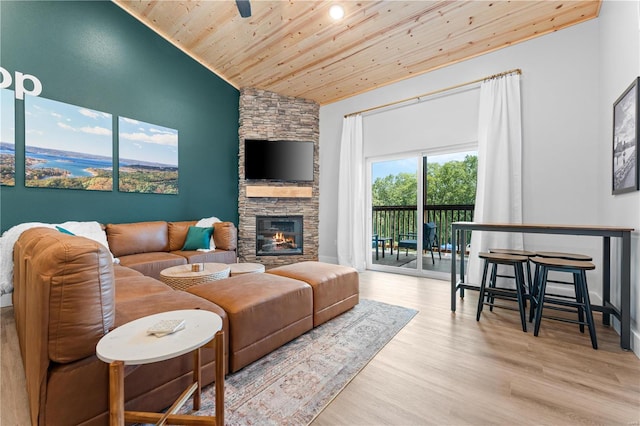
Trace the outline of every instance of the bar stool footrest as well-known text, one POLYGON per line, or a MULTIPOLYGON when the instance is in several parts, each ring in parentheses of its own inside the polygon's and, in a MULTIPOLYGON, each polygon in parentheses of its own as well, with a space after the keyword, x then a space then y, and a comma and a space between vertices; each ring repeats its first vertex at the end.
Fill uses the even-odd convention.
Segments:
MULTIPOLYGON (((544 297, 544 303, 563 306, 576 308, 580 307, 584 309, 586 309, 584 304, 573 301, 551 298, 544 297)), ((553 306, 549 306, 550 310, 555 308, 553 306)))
POLYGON ((584 321, 581 321, 573 319, 561 317, 543 315, 542 318, 562 322, 574 324, 589 326, 588 322, 584 321))
POLYGON ((503 309, 515 311, 519 311, 519 309, 520 308, 507 305, 491 303, 489 302, 484 302, 483 304, 487 306, 500 308, 503 309))
POLYGON ((508 298, 513 298, 515 301, 517 298, 517 294, 515 289, 510 289, 491 287, 489 287, 485 289, 485 293, 494 296, 498 296, 508 298))

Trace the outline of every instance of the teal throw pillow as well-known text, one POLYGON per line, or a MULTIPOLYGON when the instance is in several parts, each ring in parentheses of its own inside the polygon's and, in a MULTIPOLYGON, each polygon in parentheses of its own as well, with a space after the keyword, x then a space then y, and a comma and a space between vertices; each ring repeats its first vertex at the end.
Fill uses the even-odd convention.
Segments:
POLYGON ((55 226, 55 227, 59 232, 70 235, 75 235, 75 234, 68 230, 64 228, 59 226, 55 226))
POLYGON ((213 233, 213 227, 204 227, 190 226, 186 238, 185 243, 181 250, 189 250, 210 249, 210 240, 213 233))

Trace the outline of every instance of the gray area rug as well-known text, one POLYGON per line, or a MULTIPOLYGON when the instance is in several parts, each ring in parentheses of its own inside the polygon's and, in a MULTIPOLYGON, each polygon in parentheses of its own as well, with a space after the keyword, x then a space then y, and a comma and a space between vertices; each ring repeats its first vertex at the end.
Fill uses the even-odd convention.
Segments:
MULTIPOLYGON (((225 384, 225 425, 308 425, 322 410, 383 347, 417 314, 415 310, 365 299, 361 299, 359 304, 349 311, 312 330, 241 370, 227 377, 225 384)), ((213 384, 203 389, 201 409, 196 413, 202 415, 215 415, 214 388, 213 384)), ((191 400, 182 408, 181 413, 192 412, 191 400)))

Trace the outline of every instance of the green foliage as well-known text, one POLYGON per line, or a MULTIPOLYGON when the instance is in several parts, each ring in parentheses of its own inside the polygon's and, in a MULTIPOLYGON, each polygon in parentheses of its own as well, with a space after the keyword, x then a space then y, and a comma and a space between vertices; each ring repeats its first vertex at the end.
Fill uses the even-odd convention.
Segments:
POLYGON ((176 169, 167 170, 150 168, 134 167, 120 168, 119 183, 119 191, 124 192, 155 193, 158 194, 178 194, 178 173, 176 169))
POLYGON ((110 170, 98 169, 91 168, 87 170, 93 174, 93 176, 81 177, 68 177, 69 173, 67 170, 55 168, 31 168, 27 167, 25 186, 30 187, 72 189, 88 190, 111 191, 113 187, 113 181, 110 170))
MULTIPOLYGON (((113 191, 113 180, 110 169, 87 169, 93 175, 85 177, 67 177, 70 173, 66 170, 54 168, 33 168, 27 167, 26 180, 26 187, 77 189, 107 191, 113 191)), ((167 168, 141 167, 134 166, 120 168, 119 185, 119 191, 124 192, 152 193, 161 194, 178 194, 178 171, 174 168, 167 168)))
POLYGON ((15 185, 15 156, 11 154, 0 154, 0 183, 3 185, 8 185, 12 186, 15 185))
POLYGON ((372 186, 372 198, 374 206, 395 206, 416 205, 416 194, 417 182, 415 174, 404 172, 397 175, 389 175, 383 178, 377 178, 372 186))
POLYGON ((475 203, 477 175, 477 156, 467 155, 463 161, 452 161, 442 164, 433 163, 428 165, 427 176, 427 205, 437 205, 448 204, 452 205, 471 204, 475 203))
MULTIPOLYGON (((429 163, 427 169, 427 205, 435 205, 450 204, 454 205, 467 204, 475 204, 477 173, 477 155, 467 155, 463 161, 451 161, 443 164, 429 163)), ((397 206, 416 205, 417 199, 417 179, 415 174, 405 172, 376 179, 372 186, 372 198, 374 206, 397 206)))

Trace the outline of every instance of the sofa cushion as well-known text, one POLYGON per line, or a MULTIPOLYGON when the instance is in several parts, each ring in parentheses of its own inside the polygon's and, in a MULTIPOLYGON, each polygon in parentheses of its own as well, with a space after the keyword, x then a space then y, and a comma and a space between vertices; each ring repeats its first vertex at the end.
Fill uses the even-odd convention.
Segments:
MULTIPOLYGON (((69 235, 50 228, 32 228, 21 235, 20 239, 25 242, 34 239, 35 243, 24 254, 26 261, 26 289, 29 304, 25 320, 31 330, 27 332, 27 338, 39 339, 42 334, 38 333, 37 328, 48 323, 48 358, 59 363, 71 362, 95 354, 95 346, 100 338, 113 326, 114 316, 113 265, 109 251, 101 244, 87 238, 69 235), (48 314, 48 321, 43 322, 41 317, 48 314)), ((41 354, 31 354, 26 357, 40 356, 41 354)))
POLYGON ((359 275, 356 269, 350 267, 314 261, 306 261, 270 269, 267 273, 274 274, 307 282, 313 288, 314 304, 314 328, 319 325, 355 306, 359 301, 359 275))
POLYGON ((216 249, 227 250, 231 250, 235 251, 237 247, 237 229, 233 223, 229 222, 218 222, 214 224, 214 231, 213 236, 216 249))
POLYGON ((206 252, 200 251, 173 251, 172 254, 178 255, 184 257, 189 264, 198 263, 224 263, 228 264, 232 263, 236 263, 237 258, 235 251, 221 250, 218 249, 206 252))
POLYGON ((168 227, 168 223, 160 220, 155 222, 145 222, 121 224, 107 224, 106 231, 109 247, 114 256, 119 258, 123 256, 140 253, 161 252, 169 252, 168 227))
POLYGON ((174 266, 187 264, 187 260, 182 256, 164 252, 155 252, 151 253, 139 253, 120 257, 120 264, 133 269, 142 273, 142 274, 153 278, 160 279, 160 272, 164 269, 174 266))
POLYGON ((173 291, 173 289, 167 285, 153 278, 142 275, 137 276, 130 276, 116 279, 115 284, 115 297, 116 303, 124 302, 123 301, 146 296, 153 294, 173 291))
POLYGON ((188 292, 213 302, 223 308, 229 317, 230 337, 229 359, 230 371, 234 372, 265 355, 311 329, 313 325, 313 304, 311 287, 304 282, 271 274, 244 274, 238 276, 189 287, 188 292))
POLYGON ((204 227, 190 226, 186 237, 184 245, 181 250, 187 250, 210 249, 210 241, 214 228, 212 227, 204 227))
POLYGON ((122 266, 119 264, 114 264, 113 267, 114 272, 114 276, 116 280, 121 278, 128 277, 133 277, 142 276, 144 275, 140 272, 128 267, 122 266))
POLYGON ((169 222, 168 225, 169 251, 181 250, 184 245, 189 227, 196 225, 197 221, 181 221, 179 222, 169 222))

